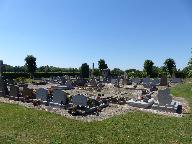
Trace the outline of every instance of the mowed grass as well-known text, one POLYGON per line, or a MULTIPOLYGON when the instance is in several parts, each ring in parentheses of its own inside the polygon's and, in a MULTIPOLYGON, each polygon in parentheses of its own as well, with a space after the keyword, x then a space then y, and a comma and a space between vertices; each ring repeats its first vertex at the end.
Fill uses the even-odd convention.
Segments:
MULTIPOLYGON (((192 116, 190 115, 183 118, 179 118, 162 116, 148 113, 140 112, 131 112, 124 115, 118 116, 105 120, 101 122, 95 122, 87 123, 79 121, 68 119, 55 114, 52 114, 48 112, 40 111, 19 106, 15 105, 8 104, 4 104, 0 103, 0 143, 4 144, 11 143, 25 144, 28 143, 40 144, 44 144, 75 143, 79 144, 81 143, 85 144, 96 143, 107 143, 111 144, 122 143, 133 143, 140 144, 138 143, 165 144, 177 144, 184 143, 188 144, 192 143, 192 116)), ((183 84, 179 85, 172 89, 172 93, 177 96, 184 96, 192 105, 192 96, 190 90, 192 86, 191 84, 183 84)))
POLYGON ((183 83, 185 84, 180 84, 175 86, 175 87, 171 89, 171 93, 175 96, 180 97, 184 97, 189 103, 191 110, 192 108, 192 83, 183 83))

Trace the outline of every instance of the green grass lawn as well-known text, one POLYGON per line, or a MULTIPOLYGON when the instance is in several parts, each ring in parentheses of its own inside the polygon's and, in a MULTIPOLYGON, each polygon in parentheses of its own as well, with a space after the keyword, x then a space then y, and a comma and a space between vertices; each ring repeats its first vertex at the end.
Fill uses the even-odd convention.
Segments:
MULTIPOLYGON (((116 143, 137 143, 135 144, 144 143, 150 143, 154 144, 155 143, 159 144, 163 143, 168 144, 192 143, 192 116, 190 115, 183 118, 179 118, 162 116, 148 113, 140 112, 131 112, 124 115, 118 116, 99 122, 86 123, 65 118, 58 115, 47 112, 40 111, 19 106, 15 105, 0 103, 0 143, 4 144, 9 143, 16 143, 20 144, 33 143, 47 144, 51 143, 55 144, 60 143, 81 143, 85 144, 96 143, 107 143, 111 144, 116 143)), ((181 96, 186 98, 192 107, 192 84, 182 84, 184 85, 179 85, 172 89, 172 93, 176 96, 181 96)))
POLYGON ((171 89, 171 92, 174 96, 183 97, 188 101, 191 109, 192 111, 192 83, 184 83, 186 84, 182 84, 178 85, 175 87, 171 89))

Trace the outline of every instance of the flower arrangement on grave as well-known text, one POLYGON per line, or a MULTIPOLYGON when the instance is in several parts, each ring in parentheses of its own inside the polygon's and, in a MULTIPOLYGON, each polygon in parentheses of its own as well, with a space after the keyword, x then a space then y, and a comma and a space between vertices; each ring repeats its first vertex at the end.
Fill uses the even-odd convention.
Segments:
POLYGON ((145 98, 142 96, 138 96, 137 99, 139 100, 143 100, 145 98))

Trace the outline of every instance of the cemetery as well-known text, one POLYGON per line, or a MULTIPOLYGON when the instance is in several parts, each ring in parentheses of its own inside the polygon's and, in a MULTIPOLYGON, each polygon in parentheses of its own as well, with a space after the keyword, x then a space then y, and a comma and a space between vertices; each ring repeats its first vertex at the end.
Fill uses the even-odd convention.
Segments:
MULTIPOLYGON (((42 109, 62 115, 69 117, 67 118, 77 119, 85 121, 93 121, 98 120, 100 121, 119 114, 123 112, 129 112, 137 110, 150 112, 162 115, 172 116, 179 117, 183 117, 186 110, 186 105, 183 101, 175 100, 173 96, 170 93, 169 83, 172 84, 172 83, 177 84, 182 83, 182 80, 178 78, 173 78, 168 81, 166 77, 158 78, 148 78, 150 77, 141 78, 137 77, 133 78, 128 78, 127 76, 121 77, 112 77, 110 74, 109 69, 106 69, 103 73, 103 77, 98 79, 98 78, 92 76, 90 80, 78 77, 62 76, 53 77, 45 79, 43 78, 34 83, 15 83, 13 79, 10 80, 4 79, 1 75, 0 80, 0 96, 7 102, 14 101, 25 106, 30 106, 31 108, 42 109), (115 112, 114 107, 120 107, 115 112)), ((1 62, 1 67, 3 66, 3 62, 1 62)))
POLYGON ((0 118, 0 144, 192 144, 192 26, 192 0, 72 0, 0 0, 0 118))
MULTIPOLYGON (((0 113, 5 119, 2 118, 1 128, 9 122, 9 128, 14 130, 19 129, 19 137, 22 137, 22 141, 38 143, 43 143, 50 142, 50 139, 57 143, 67 141, 71 144, 71 141, 79 142, 100 143, 98 139, 93 142, 91 141, 97 136, 101 137, 106 134, 111 133, 118 134, 118 136, 110 136, 110 138, 103 138, 102 143, 114 143, 111 139, 116 138, 121 138, 120 144, 130 140, 129 134, 133 136, 131 140, 134 144, 137 141, 134 137, 140 138, 140 142, 147 141, 154 142, 146 137, 148 134, 152 135, 163 132, 165 128, 172 132, 169 136, 162 139, 162 135, 154 137, 159 141, 164 143, 166 139, 181 139, 175 136, 180 134, 180 132, 186 132, 186 127, 188 126, 191 119, 191 82, 186 79, 180 78, 163 76, 152 78, 148 76, 130 76, 125 72, 118 76, 111 74, 110 69, 104 69, 102 74, 98 77, 93 75, 90 71, 88 78, 84 78, 81 74, 71 75, 54 75, 46 78, 42 77, 28 79, 24 78, 11 78, 4 76, 3 61, 0 61, 0 113), (139 136, 135 133, 137 130, 147 135, 143 136, 139 136), (30 134, 30 136, 25 135, 21 136, 24 127, 27 132, 24 134, 30 134), (50 138, 46 139, 48 133, 50 138), (13 124, 14 128, 10 128, 13 124), (175 129, 172 127, 178 127, 175 129), (36 134, 38 132, 41 134, 36 134), (76 133, 81 133, 80 135, 76 133)), ((7 126, 3 130, 10 134, 6 128, 7 126)), ((191 141, 188 135, 186 141, 191 141)), ((114 140, 116 144, 120 140, 114 140)), ((191 132, 190 127, 187 131, 191 132)), ((1 141, 6 141, 6 137, 5 139, 1 141)), ((18 135, 16 132, 14 135, 18 135)))

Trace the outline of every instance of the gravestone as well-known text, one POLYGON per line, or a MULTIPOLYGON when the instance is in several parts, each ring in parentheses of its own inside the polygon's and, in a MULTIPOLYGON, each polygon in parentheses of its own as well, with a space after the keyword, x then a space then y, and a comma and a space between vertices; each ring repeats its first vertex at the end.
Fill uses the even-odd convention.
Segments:
POLYGON ((99 76, 99 81, 103 82, 104 80, 103 76, 99 76))
POLYGON ((124 77, 123 81, 123 85, 127 85, 128 83, 128 79, 125 79, 124 77))
POLYGON ((124 79, 128 79, 128 75, 127 72, 124 72, 124 76, 123 77, 124 79))
POLYGON ((8 94, 8 90, 5 82, 2 76, 3 68, 3 62, 4 61, 0 60, 0 97, 4 97, 8 94))
POLYGON ((117 79, 112 78, 111 80, 111 84, 116 85, 117 85, 117 79))
POLYGON ((168 77, 165 76, 161 77, 160 84, 160 86, 167 86, 168 85, 167 78, 168 77))
POLYGON ((137 78, 132 78, 132 82, 136 84, 140 84, 140 80, 141 82, 140 78, 136 77, 137 78))
POLYGON ((122 83, 122 85, 127 85, 128 83, 128 75, 125 71, 124 73, 122 83))
POLYGON ((121 78, 118 76, 117 81, 117 87, 120 87, 121 78))
POLYGON ((9 95, 9 91, 8 90, 7 85, 2 76, 0 76, 0 97, 7 97, 5 96, 9 95))
POLYGON ((58 90, 57 89, 53 90, 53 99, 52 103, 55 105, 66 105, 67 97, 66 93, 62 90, 58 90))
POLYGON ((8 79, 8 85, 10 86, 15 84, 13 79, 8 79))
POLYGON ((85 86, 86 82, 86 80, 81 78, 79 78, 74 82, 76 86, 85 86))
POLYGON ((100 91, 101 91, 104 85, 103 86, 102 82, 99 82, 97 85, 97 90, 100 91))
POLYGON ((110 81, 110 69, 103 69, 102 73, 103 77, 103 81, 106 82, 110 81))
POLYGON ((72 97, 72 103, 75 105, 87 106, 87 97, 83 95, 79 94, 72 97))
POLYGON ((33 89, 30 89, 26 87, 24 87, 23 90, 22 94, 25 99, 33 99, 34 98, 33 95, 33 89))
POLYGON ((142 83, 144 87, 145 88, 150 89, 151 85, 150 81, 151 83, 151 81, 149 77, 145 77, 147 78, 143 78, 142 83))
POLYGON ((155 109, 171 112, 182 113, 182 105, 177 101, 175 101, 173 100, 171 95, 170 94, 170 89, 166 88, 168 89, 160 90, 159 90, 157 95, 158 101, 157 103, 156 101, 152 107, 154 109, 155 109))
POLYGON ((66 81, 65 77, 61 77, 61 84, 64 85, 65 85, 66 81))
POLYGON ((6 96, 4 88, 3 84, 4 85, 1 79, 0 81, 0 97, 5 97, 6 96))
POLYGON ((170 94, 170 90, 168 89, 164 89, 166 90, 162 90, 158 91, 158 95, 157 96, 159 103, 159 105, 164 105, 162 106, 166 105, 170 105, 172 101, 172 98, 170 94))
POLYGON ((160 84, 160 80, 157 78, 156 78, 152 80, 151 85, 154 86, 158 86, 160 84))
POLYGON ((177 78, 173 77, 171 80, 171 83, 181 83, 182 81, 182 79, 181 78, 177 78))
POLYGON ((97 82, 95 78, 92 78, 90 81, 90 85, 93 87, 97 87, 97 82))
POLYGON ((66 80, 70 80, 70 77, 67 75, 64 76, 66 80))
POLYGON ((38 90, 37 88, 36 95, 36 99, 37 99, 43 102, 46 102, 48 98, 48 90, 43 88, 39 88, 38 90))
POLYGON ((109 77, 110 73, 110 69, 103 69, 102 73, 104 78, 105 78, 105 79, 109 77))
POLYGON ((149 84, 151 80, 150 79, 148 76, 147 78, 143 78, 143 84, 149 84))
POLYGON ((10 95, 9 99, 14 100, 19 100, 19 87, 18 86, 14 86, 14 85, 10 87, 10 95))
POLYGON ((129 79, 123 79, 123 84, 126 85, 131 85, 132 83, 133 82, 129 79))
POLYGON ((75 87, 72 86, 72 82, 69 80, 68 80, 65 85, 66 85, 68 89, 73 89, 75 87))

